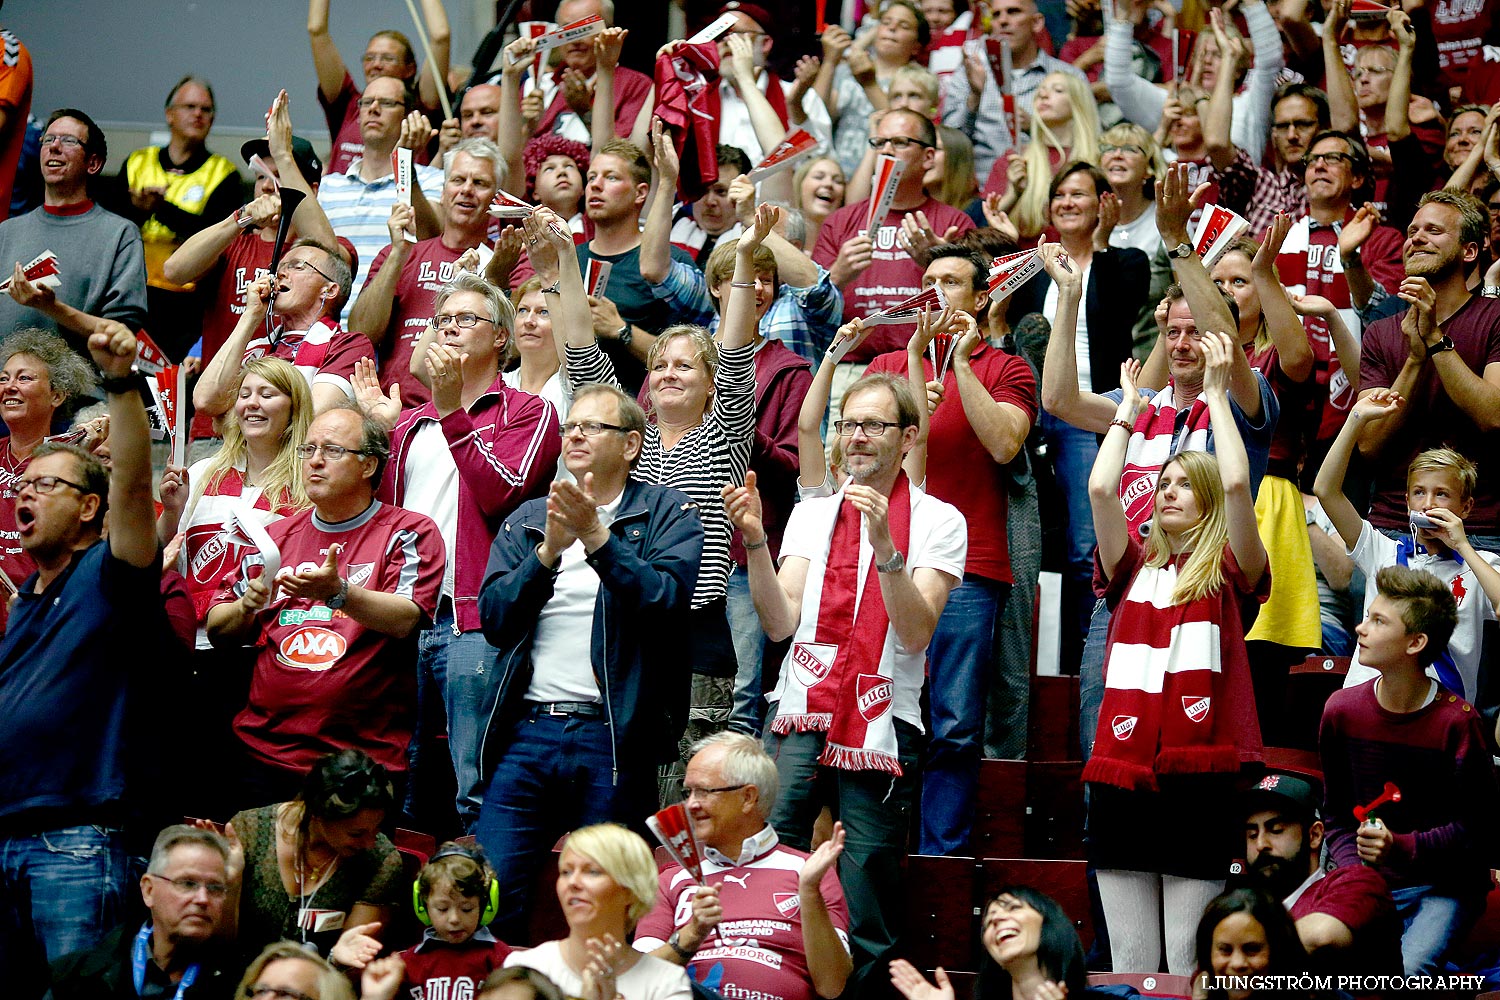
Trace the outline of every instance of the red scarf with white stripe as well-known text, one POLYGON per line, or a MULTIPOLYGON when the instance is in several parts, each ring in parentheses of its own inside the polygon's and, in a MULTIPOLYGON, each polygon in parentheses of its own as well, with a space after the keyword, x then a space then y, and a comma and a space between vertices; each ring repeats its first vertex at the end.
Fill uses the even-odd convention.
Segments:
MULTIPOLYGON (((206 522, 185 528, 183 547, 183 575, 199 622, 203 623, 221 582, 221 576, 204 581, 201 570, 204 563, 224 567, 224 572, 238 565, 244 547, 230 540, 223 530, 223 523, 206 522)), ((243 496, 245 486, 242 470, 229 468, 210 493, 205 492, 197 498, 195 505, 215 497, 237 498, 243 496)), ((258 493, 252 508, 270 513, 274 509, 263 491, 258 493)))
MULTIPOLYGON (((828 560, 823 574, 814 643, 795 643, 790 657, 802 668, 790 670, 790 678, 813 677, 811 685, 787 686, 771 731, 783 736, 789 732, 825 731, 828 735, 819 763, 848 770, 879 770, 901 775, 894 724, 894 682, 885 652, 889 638, 889 619, 873 557, 860 566, 861 514, 851 502, 843 498, 831 534, 828 560)), ((904 554, 910 545, 911 494, 907 476, 901 472, 888 498, 888 520, 894 548, 904 554)))
MULTIPOLYGON (((1158 568, 1140 566, 1112 615, 1105 668, 1105 687, 1093 753, 1082 774, 1083 780, 1138 790, 1156 790, 1158 774, 1236 773, 1243 759, 1258 759, 1262 749, 1253 694, 1243 659, 1224 658, 1224 639, 1243 644, 1244 623, 1223 621, 1228 602, 1241 598, 1234 585, 1240 573, 1226 544, 1224 552, 1224 580, 1219 592, 1185 603, 1173 603, 1173 596, 1187 552, 1158 568)), ((1130 541, 1137 559, 1145 559, 1138 542, 1130 541)))
POLYGON ((1156 486, 1161 470, 1173 453, 1190 450, 1208 451, 1210 420, 1207 405, 1201 394, 1189 405, 1183 437, 1174 449, 1174 436, 1180 407, 1175 401, 1175 385, 1171 383, 1154 396, 1137 418, 1129 441, 1118 492, 1133 537, 1140 537, 1140 526, 1151 519, 1156 486))

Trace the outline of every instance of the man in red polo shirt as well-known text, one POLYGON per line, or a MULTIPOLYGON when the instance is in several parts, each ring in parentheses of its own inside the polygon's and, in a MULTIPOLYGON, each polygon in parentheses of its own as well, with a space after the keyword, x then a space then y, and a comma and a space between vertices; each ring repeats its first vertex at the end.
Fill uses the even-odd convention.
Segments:
MULTIPOLYGON (((943 396, 929 422, 926 492, 957 507, 968 523, 969 543, 963 581, 950 595, 928 649, 931 735, 923 776, 921 854, 940 855, 966 854, 983 747, 987 679, 993 648, 994 628, 1013 582, 1006 535, 1008 478, 1004 466, 1018 454, 1037 415, 1036 381, 1026 361, 989 346, 983 337, 985 309, 1005 307, 988 301, 988 268, 980 255, 964 246, 946 245, 936 248, 921 281, 924 287, 940 286, 952 312, 931 320, 931 326, 946 324, 956 338, 951 364, 941 378, 923 349, 924 336, 914 337, 907 351, 890 352, 875 359, 867 371, 905 375, 911 350, 919 354, 930 386, 943 396)), ((1026 678, 1015 680, 1024 693, 1026 678)))
POLYGON ((486 139, 465 139, 447 155, 441 204, 444 229, 439 236, 411 244, 402 233, 413 225, 413 210, 399 203, 392 206, 389 225, 391 241, 375 258, 349 318, 349 330, 365 334, 378 350, 380 385, 400 384, 402 406, 417 407, 431 399, 430 389, 411 372, 413 348, 432 321, 437 293, 455 276, 457 261, 468 250, 488 243, 489 209, 498 188, 502 169, 499 149, 486 139))

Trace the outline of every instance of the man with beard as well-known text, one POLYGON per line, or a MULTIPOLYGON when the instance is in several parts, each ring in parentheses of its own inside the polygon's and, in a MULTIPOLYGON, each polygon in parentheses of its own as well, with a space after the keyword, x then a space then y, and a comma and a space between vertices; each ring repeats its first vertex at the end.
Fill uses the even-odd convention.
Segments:
MULTIPOLYGON (((1469 194, 1441 190, 1423 196, 1408 230, 1403 250, 1406 278, 1400 284, 1399 297, 1412 305, 1408 312, 1374 322, 1364 331, 1360 372, 1362 396, 1382 387, 1395 390, 1406 402, 1389 417, 1362 425, 1358 441, 1361 454, 1370 461, 1377 491, 1368 516, 1372 525, 1388 534, 1405 530, 1408 523, 1405 472, 1412 458, 1428 448, 1450 447, 1472 459, 1488 453, 1487 432, 1500 428, 1500 344, 1491 333, 1500 325, 1500 300, 1477 297, 1466 288, 1464 275, 1478 255, 1490 222, 1481 204, 1469 194)), ((1476 549, 1500 550, 1500 471, 1493 462, 1480 462, 1473 509, 1464 524, 1476 549)))
MULTIPOLYGON (((925 654, 951 591, 964 579, 968 527, 960 511, 909 482, 900 462, 918 440, 919 404, 905 379, 878 372, 859 379, 846 391, 834 429, 843 442, 846 483, 836 495, 805 500, 795 506, 783 536, 779 574, 771 559, 754 470, 743 485, 724 488, 725 504, 747 550, 750 592, 765 632, 771 641, 794 640, 771 701, 767 751, 775 760, 783 793, 768 819, 789 848, 810 850, 813 825, 823 805, 829 804, 848 832, 838 871, 850 908, 850 938, 855 968, 848 995, 858 996, 884 978, 901 924, 900 874, 917 787, 915 770, 923 724, 919 698, 925 675, 925 654)), ((858 320, 840 333, 857 335, 858 320)))
POLYGON ((1268 774, 1244 795, 1247 880, 1282 900, 1293 917, 1300 940, 1321 972, 1378 973, 1399 974, 1400 928, 1385 880, 1372 866, 1352 865, 1325 870, 1320 861, 1325 826, 1318 816, 1319 795, 1308 781, 1289 774, 1268 774))

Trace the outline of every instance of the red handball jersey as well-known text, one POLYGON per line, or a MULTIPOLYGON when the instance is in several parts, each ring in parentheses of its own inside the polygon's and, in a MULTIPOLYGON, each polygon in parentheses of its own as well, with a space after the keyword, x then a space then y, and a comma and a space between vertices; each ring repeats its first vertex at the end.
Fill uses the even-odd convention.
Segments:
MULTIPOLYGON (((418 241, 402 267, 391 306, 389 321, 378 351, 380 384, 386 389, 394 382, 401 385, 401 400, 404 408, 418 407, 431 400, 430 390, 409 371, 414 348, 435 315, 435 301, 438 293, 457 273, 456 262, 468 248, 453 249, 444 245, 441 237, 418 241)), ((372 263, 365 287, 369 285, 387 261, 391 250, 388 245, 379 252, 372 263)))
MULTIPOLYGON (((325 603, 291 598, 277 589, 259 619, 256 643, 260 648, 247 705, 234 719, 234 730, 256 757, 275 767, 304 770, 325 754, 348 748, 361 749, 392 772, 404 772, 414 718, 416 631, 402 640, 363 626, 342 610, 329 609, 325 603)), ((280 550, 283 573, 312 570, 325 564, 330 545, 341 544, 340 573, 354 586, 411 599, 429 621, 435 611, 444 575, 445 547, 437 525, 426 516, 376 501, 359 517, 331 526, 310 510, 268 525, 267 531, 280 550)), ((244 591, 244 580, 257 575, 264 562, 258 551, 250 551, 221 589, 214 604, 237 600, 244 591)))

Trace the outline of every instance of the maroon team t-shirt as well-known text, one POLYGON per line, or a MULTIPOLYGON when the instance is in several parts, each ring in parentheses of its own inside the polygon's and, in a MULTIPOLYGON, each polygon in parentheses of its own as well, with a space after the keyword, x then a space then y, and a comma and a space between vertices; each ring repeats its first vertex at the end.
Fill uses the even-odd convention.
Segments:
MULTIPOLYGON (((945 399, 932 415, 929 430, 926 492, 957 507, 967 521, 969 542, 965 572, 1003 583, 1013 582, 1006 532, 1009 478, 1004 466, 997 463, 974 432, 961 401, 955 373, 950 368, 944 377, 945 399)), ((981 343, 971 356, 971 368, 995 401, 1017 406, 1034 422, 1037 416, 1036 383, 1029 365, 1022 359, 981 343)), ((904 378, 908 366, 905 350, 881 355, 870 364, 866 372, 887 372, 904 378)), ((928 380, 936 375, 930 359, 923 359, 928 380)))
MULTIPOLYGON (((416 633, 401 640, 361 625, 341 610, 330 610, 325 603, 291 598, 278 589, 258 618, 258 655, 247 705, 234 719, 234 730, 256 759, 277 768, 304 771, 325 754, 349 748, 361 749, 392 772, 404 772, 414 715, 416 633)), ((331 544, 343 545, 339 570, 351 585, 409 598, 429 621, 435 611, 444 576, 445 546, 437 525, 427 516, 376 501, 358 517, 332 526, 308 511, 268 525, 267 532, 280 550, 283 571, 310 570, 324 565, 331 544)), ((215 605, 240 598, 247 575, 257 576, 264 563, 258 551, 251 551, 225 582, 215 605)))
MULTIPOLYGON (((423 405, 431 399, 430 390, 409 371, 414 348, 434 316, 436 295, 457 273, 456 262, 468 248, 450 248, 444 244, 440 236, 416 243, 402 268, 393 297, 388 325, 378 353, 380 383, 387 391, 392 382, 400 383, 402 406, 408 408, 423 405)), ((385 264, 392 249, 387 245, 375 256, 367 280, 367 287, 385 264)))
MULTIPOLYGON (((871 265, 843 288, 845 307, 842 321, 847 322, 903 301, 920 291, 924 268, 915 262, 897 242, 903 217, 908 213, 923 212, 935 231, 941 236, 950 226, 957 226, 960 234, 976 228, 967 215, 929 197, 925 202, 911 209, 890 211, 872 239, 874 246, 871 265)), ((828 217, 821 229, 812 257, 821 266, 831 269, 841 247, 863 231, 870 204, 867 199, 843 208, 828 217)), ((844 361, 867 363, 879 355, 893 350, 904 349, 913 329, 912 324, 877 326, 861 344, 849 352, 844 361)))

